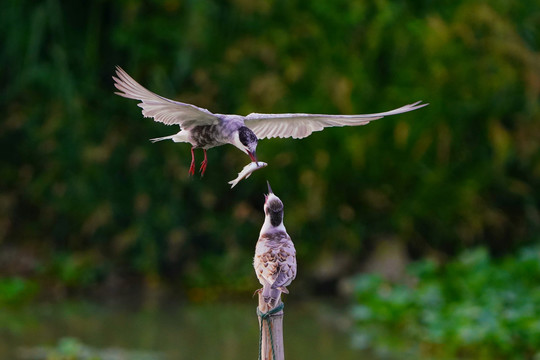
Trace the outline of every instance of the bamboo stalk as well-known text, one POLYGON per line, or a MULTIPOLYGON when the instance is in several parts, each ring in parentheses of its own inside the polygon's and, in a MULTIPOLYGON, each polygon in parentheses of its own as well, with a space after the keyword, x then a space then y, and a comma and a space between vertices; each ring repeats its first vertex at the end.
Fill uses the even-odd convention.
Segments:
MULTIPOLYGON (((258 316, 259 324, 259 328, 262 333, 261 350, 261 360, 284 360, 283 331, 283 318, 284 314, 283 310, 281 310, 275 314, 269 316, 270 329, 268 326, 268 320, 262 320, 260 316, 258 316), (272 339, 270 338, 270 334, 272 335, 272 339), (273 347, 271 346, 273 341, 273 347)), ((259 312, 266 313, 272 309, 269 305, 264 302, 260 291, 259 294, 259 312)), ((281 303, 281 298, 280 296, 276 302, 276 306, 281 303)))

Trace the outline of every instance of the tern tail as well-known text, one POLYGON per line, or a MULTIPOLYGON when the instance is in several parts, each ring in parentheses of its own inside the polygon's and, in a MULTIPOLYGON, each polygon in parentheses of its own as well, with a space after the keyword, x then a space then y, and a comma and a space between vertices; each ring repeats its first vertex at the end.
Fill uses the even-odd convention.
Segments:
POLYGON ((263 286, 262 293, 263 298, 264 302, 269 304, 273 307, 277 302, 278 298, 280 297, 281 293, 280 289, 274 289, 269 286, 263 286))
POLYGON ((171 139, 173 139, 174 136, 176 136, 176 133, 175 135, 162 137, 150 139, 151 142, 154 143, 160 141, 171 139))

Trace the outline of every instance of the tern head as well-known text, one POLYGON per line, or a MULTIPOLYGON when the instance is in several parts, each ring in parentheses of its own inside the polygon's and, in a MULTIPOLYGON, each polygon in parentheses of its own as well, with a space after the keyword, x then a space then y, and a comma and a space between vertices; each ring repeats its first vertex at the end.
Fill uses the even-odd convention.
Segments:
POLYGON ((269 183, 267 181, 268 189, 268 193, 265 197, 265 201, 264 208, 265 216, 269 218, 272 226, 276 227, 282 224, 283 220, 284 206, 281 200, 273 193, 269 183))
POLYGON ((238 148, 244 152, 249 155, 249 156, 253 162, 257 162, 256 150, 258 141, 258 139, 253 131, 245 126, 241 126, 238 131, 238 141, 235 141, 234 145, 238 148))

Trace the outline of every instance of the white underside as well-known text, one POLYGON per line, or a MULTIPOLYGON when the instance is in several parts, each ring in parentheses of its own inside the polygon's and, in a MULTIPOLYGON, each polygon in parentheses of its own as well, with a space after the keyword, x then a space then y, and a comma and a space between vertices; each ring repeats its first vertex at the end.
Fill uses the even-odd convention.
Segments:
POLYGON ((190 142, 189 139, 189 133, 185 131, 181 131, 171 137, 174 142, 190 142))
POLYGON ((278 232, 286 232, 285 226, 284 225, 282 221, 281 224, 276 227, 275 227, 271 224, 270 217, 266 215, 265 220, 265 221, 261 229, 260 234, 260 235, 278 232))

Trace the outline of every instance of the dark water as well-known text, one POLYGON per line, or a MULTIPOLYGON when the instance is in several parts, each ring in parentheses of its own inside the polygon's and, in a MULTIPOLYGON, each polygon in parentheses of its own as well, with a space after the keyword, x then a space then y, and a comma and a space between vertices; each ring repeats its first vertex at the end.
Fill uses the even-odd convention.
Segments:
MULTIPOLYGON (((177 305, 149 309, 124 306, 106 306, 86 303, 42 304, 16 309, 0 309, 0 359, 47 359, 57 359, 50 356, 52 348, 78 347, 81 353, 88 354, 82 359, 116 360, 120 359, 139 360, 176 359, 256 359, 258 352, 258 326, 254 303, 199 304, 177 305)), ((286 303, 284 323, 285 354, 287 359, 377 359, 371 354, 353 349, 351 345, 350 326, 348 308, 325 302, 307 303, 286 303)))

